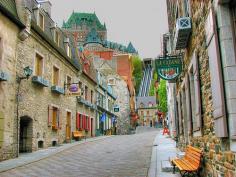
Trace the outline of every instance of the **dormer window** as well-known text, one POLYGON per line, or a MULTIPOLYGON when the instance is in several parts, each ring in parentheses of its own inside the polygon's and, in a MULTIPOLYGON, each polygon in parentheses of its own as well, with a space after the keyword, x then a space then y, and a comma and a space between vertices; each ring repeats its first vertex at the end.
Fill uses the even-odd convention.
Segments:
POLYGON ((39 14, 39 25, 42 30, 44 30, 44 17, 40 12, 39 14))
POLYGON ((67 54, 71 59, 71 49, 69 45, 68 44, 67 50, 67 54))
POLYGON ((57 31, 55 31, 55 36, 54 40, 57 45, 59 46, 60 44, 60 39, 59 32, 57 31))

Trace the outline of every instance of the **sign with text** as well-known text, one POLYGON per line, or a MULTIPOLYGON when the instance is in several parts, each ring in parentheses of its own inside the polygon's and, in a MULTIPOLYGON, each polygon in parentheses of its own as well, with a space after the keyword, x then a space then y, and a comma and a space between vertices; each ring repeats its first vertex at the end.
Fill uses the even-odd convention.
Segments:
POLYGON ((165 80, 173 80, 177 78, 180 74, 182 70, 182 65, 181 56, 168 56, 164 57, 159 57, 159 58, 155 60, 155 65, 157 74, 161 77, 159 78, 161 78, 165 80))
POLYGON ((72 95, 81 96, 81 87, 80 89, 78 84, 70 84, 69 86, 68 84, 66 91, 66 95, 72 95))

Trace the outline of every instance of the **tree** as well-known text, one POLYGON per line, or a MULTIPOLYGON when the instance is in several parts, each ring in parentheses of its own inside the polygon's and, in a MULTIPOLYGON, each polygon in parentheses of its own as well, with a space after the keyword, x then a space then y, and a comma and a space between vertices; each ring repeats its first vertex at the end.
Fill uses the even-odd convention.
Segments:
POLYGON ((160 83, 158 87, 158 91, 159 103, 158 107, 159 111, 162 111, 160 112, 166 113, 168 111, 167 104, 167 94, 166 85, 166 81, 164 80, 160 80, 160 83))
POLYGON ((133 56, 132 63, 133 63, 134 71, 133 69, 133 74, 135 81, 135 92, 137 93, 139 92, 139 88, 142 80, 142 61, 140 57, 138 56, 133 56))

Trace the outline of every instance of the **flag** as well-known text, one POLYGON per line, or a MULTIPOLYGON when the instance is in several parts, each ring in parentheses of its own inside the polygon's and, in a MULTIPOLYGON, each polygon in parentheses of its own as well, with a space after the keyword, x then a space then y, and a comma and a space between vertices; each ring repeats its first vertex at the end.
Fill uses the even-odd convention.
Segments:
POLYGON ((116 119, 113 115, 112 119, 112 123, 115 123, 116 119))
POLYGON ((101 115, 100 120, 101 122, 105 122, 106 117, 106 113, 105 112, 101 115))

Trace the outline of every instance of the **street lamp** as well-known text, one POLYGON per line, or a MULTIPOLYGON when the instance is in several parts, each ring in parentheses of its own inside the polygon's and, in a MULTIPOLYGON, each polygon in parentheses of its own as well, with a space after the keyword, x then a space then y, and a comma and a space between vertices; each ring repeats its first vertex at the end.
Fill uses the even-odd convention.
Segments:
POLYGON ((16 79, 18 84, 16 96, 16 112, 17 130, 16 128, 17 134, 17 158, 19 155, 19 96, 20 88, 21 80, 26 79, 28 80, 31 75, 32 75, 33 71, 31 67, 29 66, 28 66, 23 69, 24 71, 24 75, 26 76, 18 76, 17 74, 16 79))
POLYGON ((23 69, 24 71, 24 75, 26 76, 21 77, 23 76, 19 77, 21 76, 17 76, 17 81, 20 85, 21 80, 26 79, 30 79, 28 78, 32 75, 33 71, 31 67, 29 66, 28 66, 23 69))

